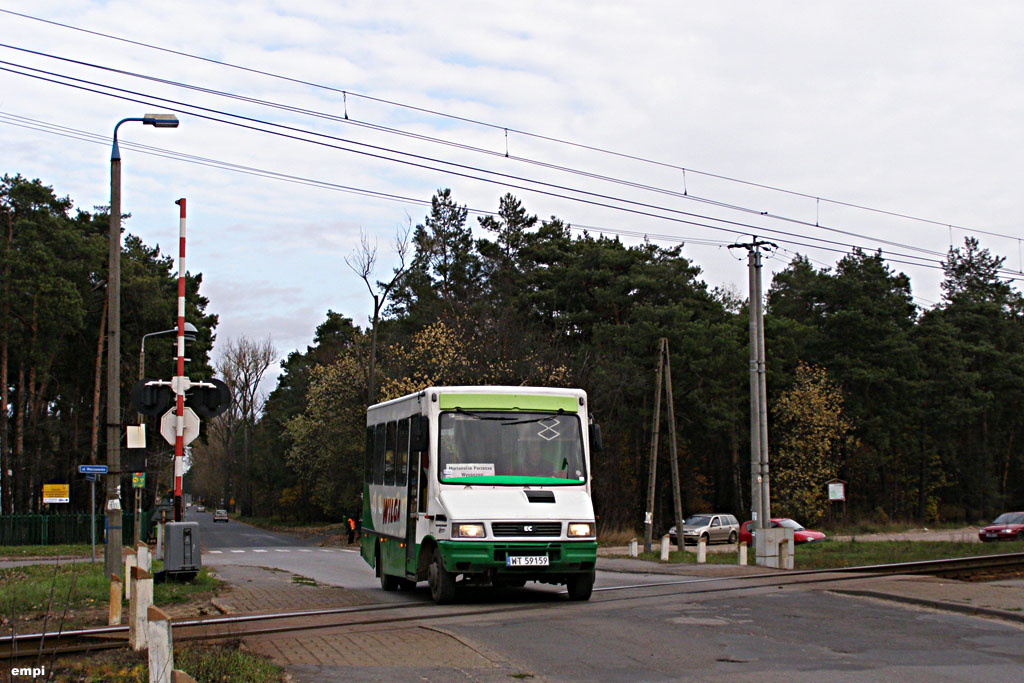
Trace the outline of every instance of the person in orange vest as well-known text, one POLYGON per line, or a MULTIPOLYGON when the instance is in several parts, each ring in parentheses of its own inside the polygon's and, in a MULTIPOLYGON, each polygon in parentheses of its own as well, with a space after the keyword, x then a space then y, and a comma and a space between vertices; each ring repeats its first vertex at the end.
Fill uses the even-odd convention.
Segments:
POLYGON ((356 524, 352 517, 348 517, 347 522, 348 527, 347 534, 347 543, 351 545, 354 541, 356 524))

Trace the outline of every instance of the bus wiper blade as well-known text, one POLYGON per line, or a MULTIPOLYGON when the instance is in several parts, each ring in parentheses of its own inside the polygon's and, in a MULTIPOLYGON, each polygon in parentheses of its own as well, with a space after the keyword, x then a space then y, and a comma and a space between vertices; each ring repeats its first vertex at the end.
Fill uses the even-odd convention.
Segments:
POLYGON ((506 421, 513 418, 500 416, 487 416, 472 412, 473 411, 467 411, 460 408, 456 407, 454 412, 458 414, 466 415, 475 419, 486 420, 506 421))
POLYGON ((564 415, 564 409, 560 408, 556 414, 546 415, 540 417, 508 422, 504 425, 515 425, 542 422, 545 420, 551 419, 556 416, 564 415))

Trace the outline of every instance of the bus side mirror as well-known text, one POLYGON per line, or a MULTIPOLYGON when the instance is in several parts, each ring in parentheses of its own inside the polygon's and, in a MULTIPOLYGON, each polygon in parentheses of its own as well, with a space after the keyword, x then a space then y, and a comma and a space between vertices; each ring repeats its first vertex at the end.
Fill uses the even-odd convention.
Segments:
POLYGON ((602 445, 601 430, 599 424, 592 422, 589 425, 589 438, 591 451, 597 452, 602 450, 602 445))
POLYGON ((429 451, 429 421, 427 417, 422 415, 417 415, 412 417, 410 428, 410 451, 429 451))

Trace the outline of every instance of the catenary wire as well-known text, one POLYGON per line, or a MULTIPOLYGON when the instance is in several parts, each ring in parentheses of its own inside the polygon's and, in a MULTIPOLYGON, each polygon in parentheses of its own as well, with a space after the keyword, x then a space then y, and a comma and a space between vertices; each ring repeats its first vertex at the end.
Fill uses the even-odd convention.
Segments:
POLYGON ((689 173, 804 198, 940 227, 1019 241, 1020 237, 920 217, 908 214, 820 196, 706 171, 685 167, 675 163, 671 163, 551 136, 534 133, 525 130, 377 97, 300 79, 210 58, 105 33, 5 9, 0 9, 2 13, 148 49, 162 52, 284 81, 342 94, 345 99, 349 96, 390 106, 506 132, 506 137, 509 132, 527 137, 657 166, 679 170, 684 174, 689 173))
MULTIPOLYGON (((870 239, 880 244, 929 254, 935 256, 944 256, 943 252, 880 238, 874 238, 832 226, 822 224, 817 220, 812 222, 697 195, 606 175, 525 157, 503 154, 497 151, 368 122, 358 121, 349 117, 347 112, 342 116, 196 85, 102 65, 11 45, 0 42, 0 47, 76 65, 149 81, 178 88, 194 91, 331 121, 444 145, 496 157, 502 157, 551 170, 577 175, 593 179, 707 204, 716 207, 862 239, 870 239)), ((351 144, 367 144, 358 141, 345 140, 351 144)))
MULTIPOLYGON (((431 202, 427 200, 349 186, 226 162, 121 140, 122 146, 155 156, 237 172, 250 175, 386 200, 425 206, 429 206, 431 202)), ((729 241, 718 241, 642 231, 578 224, 567 224, 568 229, 578 232, 592 231, 647 240, 720 247, 727 245, 729 241)), ((0 122, 102 145, 110 143, 105 136, 6 113, 0 112, 0 122)), ((852 251, 778 238, 780 242, 794 246, 848 255, 852 251)), ((941 269, 941 265, 908 261, 883 255, 883 261, 924 268, 941 269)), ((497 212, 466 207, 471 214, 496 216, 497 212)), ((700 227, 714 227, 694 223, 700 227)), ((854 245, 853 250, 861 250, 854 245)))
MULTIPOLYGON (((1 66, 0 70, 64 86, 152 106, 152 101, 139 100, 121 93, 150 98, 179 107, 179 111, 200 118, 268 134, 428 170, 606 208, 732 233, 734 229, 666 216, 651 211, 660 211, 720 223, 764 234, 780 235, 845 247, 829 250, 845 253, 847 248, 866 249, 861 245, 839 242, 818 237, 704 215, 522 177, 423 156, 389 148, 351 141, 335 136, 205 107, 63 75, 0 60, 0 64, 6 64, 38 73, 25 73, 1 66), (466 172, 434 167, 406 159, 398 159, 374 152, 346 147, 304 137, 292 133, 301 133, 317 137, 365 146, 377 150, 450 166, 459 169, 487 174, 583 195, 582 198, 496 179, 476 176, 466 172), (211 115, 188 110, 189 108, 239 119, 250 123, 221 119, 211 115), (293 132, 288 133, 260 128, 257 123, 293 132), (642 208, 634 209, 606 203, 610 200, 642 208), (76 84, 84 83, 116 92, 108 92, 76 84), (68 83, 57 78, 75 82, 68 83), (48 78, 39 73, 55 77, 48 78)), ((935 263, 940 260, 893 252, 897 256, 935 263)), ((915 262, 900 261, 911 266, 915 262)), ((792 242, 812 247, 805 243, 792 242)))

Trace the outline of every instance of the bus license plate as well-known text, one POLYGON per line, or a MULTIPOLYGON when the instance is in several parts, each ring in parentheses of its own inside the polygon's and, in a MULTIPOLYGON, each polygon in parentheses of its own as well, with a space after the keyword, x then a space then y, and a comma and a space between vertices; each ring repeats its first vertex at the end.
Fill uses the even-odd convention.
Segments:
POLYGON ((549 566, 549 558, 546 556, 511 556, 506 556, 506 566, 511 567, 526 567, 549 566))

